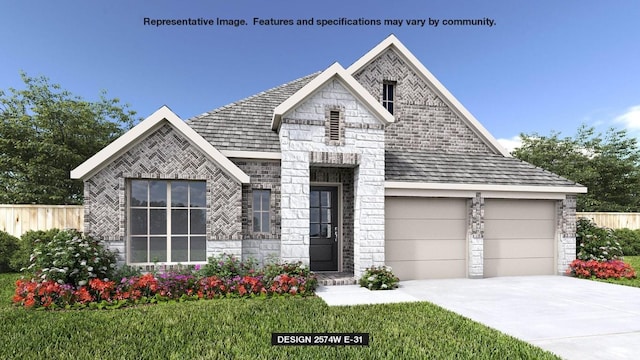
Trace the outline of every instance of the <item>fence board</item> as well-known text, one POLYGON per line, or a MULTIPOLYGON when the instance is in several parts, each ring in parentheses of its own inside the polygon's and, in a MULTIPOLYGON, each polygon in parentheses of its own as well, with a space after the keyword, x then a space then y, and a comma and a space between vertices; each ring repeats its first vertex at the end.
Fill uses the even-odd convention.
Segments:
POLYGON ((636 213, 596 212, 577 212, 577 217, 587 218, 592 220, 599 226, 614 229, 628 228, 631 229, 640 229, 640 213, 636 213))
POLYGON ((67 228, 74 228, 83 231, 84 226, 84 210, 82 205, 0 205, 0 230, 4 231, 14 236, 19 237, 25 232, 31 230, 46 230, 54 228, 64 229, 67 228))

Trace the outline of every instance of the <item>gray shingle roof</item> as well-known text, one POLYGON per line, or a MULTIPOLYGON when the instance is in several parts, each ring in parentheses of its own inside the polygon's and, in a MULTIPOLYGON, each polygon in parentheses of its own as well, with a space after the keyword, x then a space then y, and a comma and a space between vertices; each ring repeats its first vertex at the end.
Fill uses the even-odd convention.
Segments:
POLYGON ((187 123, 197 132, 219 150, 279 152, 280 148, 279 139, 277 133, 271 130, 271 122, 274 109, 318 75, 320 73, 315 73, 233 103, 189 119, 187 123))
POLYGON ((388 151, 386 153, 386 181, 453 183, 544 186, 582 186, 577 183, 515 158, 509 158, 498 155, 466 153, 462 154, 455 153, 436 153, 405 151, 388 151))

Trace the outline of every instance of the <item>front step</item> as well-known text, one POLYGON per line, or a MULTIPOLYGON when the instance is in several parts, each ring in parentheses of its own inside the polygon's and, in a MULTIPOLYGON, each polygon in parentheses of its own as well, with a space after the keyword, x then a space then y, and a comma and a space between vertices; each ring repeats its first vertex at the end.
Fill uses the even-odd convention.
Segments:
POLYGON ((352 273, 323 272, 319 273, 315 273, 318 280, 318 284, 324 286, 347 285, 353 285, 357 284, 357 280, 352 273))

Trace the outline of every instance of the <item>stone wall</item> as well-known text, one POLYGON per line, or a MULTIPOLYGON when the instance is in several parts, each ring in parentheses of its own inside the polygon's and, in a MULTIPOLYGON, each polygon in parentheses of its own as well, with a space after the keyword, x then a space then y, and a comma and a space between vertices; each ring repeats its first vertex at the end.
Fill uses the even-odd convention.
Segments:
POLYGON ((558 212, 557 216, 558 228, 558 245, 557 270, 558 274, 563 275, 568 268, 570 263, 576 258, 576 213, 577 199, 576 195, 567 195, 564 200, 558 201, 557 208, 558 212))
POLYGON ((292 111, 284 116, 279 133, 282 154, 281 167, 282 238, 281 255, 284 260, 309 262, 309 201, 310 167, 312 156, 316 161, 326 161, 326 166, 357 166, 354 171, 354 224, 353 228, 354 246, 353 252, 354 262, 354 273, 357 277, 366 267, 384 264, 384 132, 382 124, 370 114, 367 108, 351 95, 338 80, 333 80, 292 111), (326 108, 344 107, 344 146, 327 145, 325 125, 326 108))
MULTIPOLYGON (((164 125, 84 182, 85 208, 85 232, 108 243, 110 247, 120 251, 120 263, 125 261, 127 229, 127 179, 135 178, 146 179, 160 179, 207 180, 207 238, 209 242, 216 240, 241 240, 241 185, 224 172, 204 154, 196 148, 186 139, 169 125, 164 125)), ((208 244, 207 250, 212 246, 208 244)))
POLYGON ((470 152, 493 153, 477 135, 415 72, 393 49, 388 49, 364 68, 353 76, 377 99, 382 102, 382 84, 386 81, 397 82, 394 106, 395 123, 386 127, 386 143, 387 149, 406 149, 445 152, 470 152))

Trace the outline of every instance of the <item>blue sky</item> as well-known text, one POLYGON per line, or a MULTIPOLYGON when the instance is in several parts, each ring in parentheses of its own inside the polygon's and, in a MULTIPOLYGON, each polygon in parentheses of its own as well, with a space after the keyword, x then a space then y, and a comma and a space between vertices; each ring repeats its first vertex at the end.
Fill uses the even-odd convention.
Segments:
POLYGON ((553 129, 572 136, 581 123, 597 126, 602 132, 611 126, 628 129, 633 136, 640 136, 640 2, 632 1, 607 2, 592 0, 493 1, 489 0, 309 1, 282 0, 88 1, 9 0, 4 2, 0 14, 0 32, 4 35, 0 51, 0 89, 22 86, 19 74, 21 69, 31 76, 44 75, 76 95, 94 101, 103 90, 127 103, 143 118, 165 104, 184 119, 194 116, 289 81, 326 68, 337 60, 346 68, 391 33, 395 34, 414 54, 496 138, 508 140, 522 132, 547 134, 553 129), (375 19, 494 19, 496 26, 441 26, 436 27, 386 26, 253 26, 253 17, 284 19, 332 19, 341 17, 375 19), (142 25, 145 18, 170 18, 245 19, 250 25, 237 27, 199 26, 156 27, 142 25))

